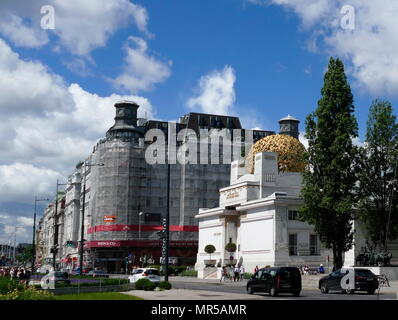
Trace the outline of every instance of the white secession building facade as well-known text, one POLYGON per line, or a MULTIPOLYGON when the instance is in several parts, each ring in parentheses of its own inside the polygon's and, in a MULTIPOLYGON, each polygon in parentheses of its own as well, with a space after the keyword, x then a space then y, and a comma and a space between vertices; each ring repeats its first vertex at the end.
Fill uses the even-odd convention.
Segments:
POLYGON ((232 263, 243 264, 247 272, 252 272, 255 267, 286 265, 296 266, 305 265, 319 266, 322 262, 327 268, 329 256, 332 267, 332 252, 321 247, 320 241, 312 226, 308 224, 297 220, 297 210, 302 204, 302 200, 299 196, 302 184, 302 176, 300 172, 282 172, 278 170, 278 154, 273 152, 261 152, 254 155, 254 172, 250 174, 245 163, 236 161, 231 164, 230 186, 220 189, 220 200, 219 207, 211 209, 201 209, 196 217, 199 221, 199 238, 197 260, 195 267, 198 272, 198 277, 205 277, 204 270, 210 255, 203 251, 206 245, 211 244, 215 246, 216 250, 211 256, 211 260, 216 260, 218 267, 232 263), (229 242, 236 243, 237 250, 232 255, 225 251, 225 245, 229 242))

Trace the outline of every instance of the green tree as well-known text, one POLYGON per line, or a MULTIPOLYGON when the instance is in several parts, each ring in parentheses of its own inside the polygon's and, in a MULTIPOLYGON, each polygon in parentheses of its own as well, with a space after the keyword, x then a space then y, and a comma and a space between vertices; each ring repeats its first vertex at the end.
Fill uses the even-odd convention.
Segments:
POLYGON ((205 246, 204 251, 210 255, 210 261, 211 259, 211 254, 215 252, 216 250, 217 249, 213 246, 215 245, 209 244, 205 246))
POLYGON ((237 248, 235 243, 227 243, 225 247, 225 250, 231 253, 237 252, 236 251, 237 248))
POLYGON ((341 60, 330 58, 328 69, 324 76, 324 85, 321 91, 322 96, 318 103, 317 109, 306 118, 306 136, 309 146, 306 156, 308 165, 303 175, 303 186, 301 194, 305 203, 300 210, 301 219, 313 225, 315 230, 319 235, 321 241, 326 248, 332 249, 334 265, 338 270, 343 264, 343 253, 351 248, 353 237, 352 223, 353 215, 353 206, 356 200, 356 191, 355 187, 357 182, 359 153, 358 149, 353 143, 353 139, 358 136, 358 128, 354 113, 353 96, 344 71, 344 66, 341 60))
POLYGON ((394 192, 394 188, 397 188, 396 174, 398 158, 398 128, 391 104, 387 101, 375 100, 370 108, 369 115, 367 123, 366 142, 363 148, 359 192, 360 196, 359 207, 359 218, 363 221, 365 226, 369 233, 370 239, 374 244, 379 245, 387 251, 387 238, 391 240, 397 238, 398 226, 398 199, 394 192))
POLYGON ((25 265, 29 262, 31 262, 33 258, 33 249, 32 245, 30 245, 22 249, 21 253, 16 256, 16 259, 20 262, 21 262, 25 265))

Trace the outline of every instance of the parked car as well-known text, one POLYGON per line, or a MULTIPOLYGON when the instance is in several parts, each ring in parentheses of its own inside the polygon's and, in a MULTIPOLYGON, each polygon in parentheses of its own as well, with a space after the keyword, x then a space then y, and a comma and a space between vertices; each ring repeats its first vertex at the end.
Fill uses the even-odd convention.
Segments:
POLYGON ((302 288, 302 283, 301 274, 299 268, 295 267, 271 267, 269 268, 263 268, 258 270, 247 283, 246 290, 247 288, 247 293, 252 294, 255 292, 268 292, 272 296, 276 296, 280 293, 291 293, 295 296, 299 296, 302 288))
POLYGON ((98 277, 109 278, 109 274, 105 271, 101 270, 92 270, 87 273, 88 276, 98 277))
MULTIPOLYGON (((342 268, 324 277, 319 280, 319 288, 322 293, 327 293, 330 291, 340 291, 344 293, 352 294, 356 291, 365 291, 369 294, 374 294, 378 288, 379 284, 377 276, 368 269, 360 268, 342 268), (342 281, 343 277, 349 274, 350 270, 352 273, 352 284, 347 288, 342 288, 342 281)), ((347 276, 346 285, 349 280, 347 276)))
POLYGON ((38 268, 36 270, 37 273, 49 273, 52 269, 53 271, 53 267, 50 265, 45 265, 41 266, 38 268))
MULTIPOLYGON (((73 275, 80 275, 80 269, 79 267, 75 269, 70 273, 73 275)), ((89 274, 87 273, 92 269, 88 268, 83 268, 83 272, 81 273, 85 274, 89 274)))
POLYGON ((139 268, 134 270, 132 275, 128 277, 130 283, 134 283, 140 279, 146 278, 147 279, 155 283, 159 283, 160 281, 160 273, 158 269, 152 268, 139 268))
POLYGON ((65 283, 70 284, 71 281, 67 272, 51 271, 50 271, 48 275, 47 274, 49 281, 54 281, 55 285, 57 283, 65 283))

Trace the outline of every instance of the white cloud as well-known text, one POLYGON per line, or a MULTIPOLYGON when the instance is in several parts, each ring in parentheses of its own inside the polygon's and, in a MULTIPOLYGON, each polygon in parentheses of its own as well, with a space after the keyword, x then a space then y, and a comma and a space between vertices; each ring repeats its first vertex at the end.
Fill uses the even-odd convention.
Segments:
POLYGON ((66 1, 62 0, 1 0, 0 5, 0 33, 16 45, 24 47, 39 47, 49 42, 48 35, 52 34, 56 35, 60 45, 76 55, 83 56, 87 55, 96 48, 105 46, 109 38, 118 30, 127 26, 133 21, 139 30, 150 37, 147 27, 148 19, 147 9, 128 0, 70 0, 66 1), (40 12, 40 8, 45 5, 53 6, 55 13, 55 30, 43 30, 40 23, 43 16, 40 12))
POLYGON ((35 48, 40 47, 48 43, 49 40, 47 34, 38 28, 31 25, 24 23, 22 18, 14 14, 8 12, 4 12, 2 18, 0 21, 0 33, 14 43, 15 45, 23 47, 31 47, 35 48))
POLYGON ((236 79, 234 70, 231 66, 226 66, 221 70, 216 70, 200 78, 197 90, 197 95, 189 99, 187 102, 188 107, 199 112, 224 115, 231 114, 235 101, 235 91, 234 86, 236 79))
POLYGON ((394 0, 352 0, 348 2, 344 0, 329 1, 328 0, 246 0, 254 4, 270 4, 279 5, 296 13, 302 21, 302 27, 311 32, 308 43, 309 50, 316 52, 322 52, 344 58, 348 63, 347 70, 355 79, 355 85, 376 95, 385 94, 396 96, 398 91, 398 39, 396 35, 398 30, 398 2, 394 0), (345 14, 340 11, 347 3, 355 9, 355 30, 343 29, 340 24, 345 14))
POLYGON ((155 59, 147 54, 148 47, 146 41, 141 38, 130 36, 124 48, 126 56, 124 57, 125 65, 123 71, 117 78, 111 81, 116 88, 132 93, 136 93, 140 91, 147 91, 152 89, 155 84, 163 82, 169 77, 171 72, 168 64, 155 59))
POLYGON ((33 226, 33 218, 29 217, 19 217, 15 220, 17 220, 18 225, 29 227, 33 226))
POLYGON ((308 139, 305 136, 305 132, 300 132, 299 135, 299 141, 303 144, 306 149, 308 149, 309 145, 308 143, 308 139))
POLYGON ((23 202, 28 199, 31 200, 37 194, 51 194, 54 188, 54 182, 60 175, 54 170, 43 168, 39 168, 29 164, 15 163, 10 165, 0 165, 0 202, 11 201, 19 201, 23 202))
POLYGON ((50 72, 47 67, 38 62, 26 61, 22 60, 17 53, 13 52, 9 46, 0 38, 0 73, 2 76, 0 78, 0 111, 8 114, 6 115, 24 113, 25 115, 42 114, 58 111, 61 112, 70 110, 71 100, 68 96, 65 90, 66 86, 62 78, 50 72))
POLYGON ((2 76, 0 80, 0 114, 2 121, 0 132, 2 136, 0 140, 0 201, 17 201, 31 203, 33 196, 37 194, 50 195, 54 192, 55 180, 69 175, 77 162, 87 157, 98 139, 104 137, 107 130, 113 124, 115 113, 114 103, 119 100, 133 100, 141 106, 138 111, 141 118, 146 112, 149 118, 154 116, 154 110, 151 104, 146 98, 132 95, 119 95, 115 94, 105 97, 86 91, 77 84, 68 84, 59 76, 50 72, 44 65, 36 61, 24 61, 0 38, 0 72, 2 76))

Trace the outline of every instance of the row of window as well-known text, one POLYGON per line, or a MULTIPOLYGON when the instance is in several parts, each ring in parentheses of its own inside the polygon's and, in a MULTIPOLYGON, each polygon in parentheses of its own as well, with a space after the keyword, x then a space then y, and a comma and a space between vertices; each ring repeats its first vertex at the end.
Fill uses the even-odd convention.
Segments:
MULTIPOLYGON (((185 202, 186 207, 187 206, 194 207, 196 206, 205 208, 209 206, 213 207, 218 205, 218 200, 194 199, 192 199, 185 202)), ((149 200, 151 199, 146 199, 145 204, 146 207, 151 207, 151 205, 161 207, 165 206, 167 204, 165 199, 161 198, 159 198, 157 203, 154 201, 149 200)), ((179 207, 180 205, 180 200, 170 200, 170 206, 173 207, 179 207)))
MULTIPOLYGON (((313 256, 318 255, 320 255, 320 252, 318 243, 318 239, 316 234, 311 234, 309 237, 309 255, 313 256)), ((294 234, 289 234, 289 245, 288 243, 289 249, 289 255, 292 256, 296 256, 298 255, 298 251, 297 249, 298 245, 297 240, 297 235, 296 233, 294 234)))

